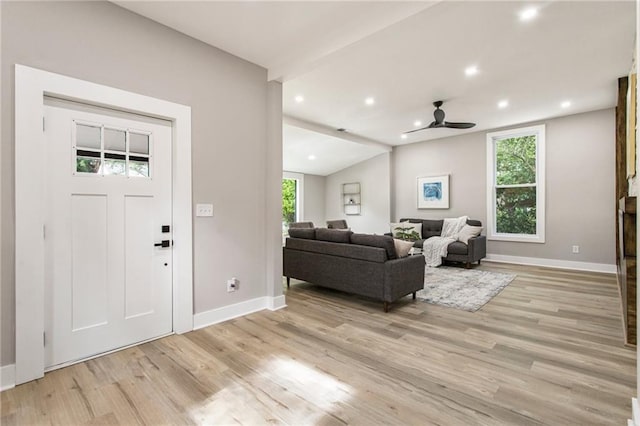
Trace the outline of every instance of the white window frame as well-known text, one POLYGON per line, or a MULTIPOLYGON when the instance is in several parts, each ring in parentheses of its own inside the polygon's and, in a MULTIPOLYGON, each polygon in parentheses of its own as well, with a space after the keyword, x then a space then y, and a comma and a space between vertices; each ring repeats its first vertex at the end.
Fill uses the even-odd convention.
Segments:
POLYGON ((545 124, 488 133, 487 134, 487 236, 488 240, 521 242, 540 243, 545 243, 545 151, 545 124), (504 139, 524 136, 536 134, 536 235, 497 233, 496 228, 496 186, 495 182, 496 176, 496 154, 495 145, 496 141, 504 139))
POLYGON ((295 221, 298 222, 302 221, 304 218, 304 213, 303 209, 304 203, 304 174, 284 171, 283 174, 282 179, 291 179, 297 181, 296 188, 296 216, 295 221))

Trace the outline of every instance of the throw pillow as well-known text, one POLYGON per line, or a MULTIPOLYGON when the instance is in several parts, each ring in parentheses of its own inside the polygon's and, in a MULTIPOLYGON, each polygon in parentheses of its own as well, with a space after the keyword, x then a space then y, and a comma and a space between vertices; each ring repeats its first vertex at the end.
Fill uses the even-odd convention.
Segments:
POLYGON ((414 244, 410 241, 407 241, 394 238, 394 243, 396 251, 397 254, 399 258, 403 258, 408 256, 410 251, 414 244))
POLYGON ((465 244, 468 244, 468 239, 479 236, 483 228, 480 226, 475 226, 465 225, 458 234, 457 240, 465 244))
POLYGON ((422 223, 416 223, 402 222, 400 223, 390 223, 390 229, 393 237, 399 239, 409 241, 414 241, 422 239, 422 223))

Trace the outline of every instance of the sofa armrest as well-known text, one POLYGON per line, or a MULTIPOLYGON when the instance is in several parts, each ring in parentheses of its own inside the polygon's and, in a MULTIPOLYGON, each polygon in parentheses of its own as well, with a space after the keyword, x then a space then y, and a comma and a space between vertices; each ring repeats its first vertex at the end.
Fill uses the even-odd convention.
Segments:
POLYGON ((470 238, 468 241, 468 252, 469 262, 475 262, 481 259, 486 257, 486 236, 481 235, 476 237, 470 238))
POLYGON ((383 301, 388 302, 393 302, 399 298, 424 288, 425 261, 424 256, 416 255, 387 261, 384 266, 385 273, 383 291, 383 301))

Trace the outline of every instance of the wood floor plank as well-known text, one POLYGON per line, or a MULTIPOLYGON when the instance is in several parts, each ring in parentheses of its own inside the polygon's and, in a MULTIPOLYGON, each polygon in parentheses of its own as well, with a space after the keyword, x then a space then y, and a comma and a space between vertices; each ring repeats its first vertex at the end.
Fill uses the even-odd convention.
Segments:
POLYGON ((483 262, 479 269, 516 274, 516 279, 478 312, 467 312, 403 298, 384 314, 380 302, 294 280, 286 293, 288 307, 275 312, 263 311, 182 335, 174 335, 49 373, 45 377, 1 393, 0 403, 2 425, 136 425, 176 424, 315 425, 429 424, 444 425, 507 425, 624 424, 631 415, 631 399, 636 393, 636 350, 624 346, 619 297, 614 275, 483 262))

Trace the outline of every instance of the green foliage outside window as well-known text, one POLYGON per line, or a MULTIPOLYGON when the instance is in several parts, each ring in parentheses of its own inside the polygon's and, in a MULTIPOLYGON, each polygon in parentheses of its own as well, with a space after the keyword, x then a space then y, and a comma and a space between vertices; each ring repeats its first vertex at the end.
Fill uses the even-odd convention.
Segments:
POLYGON ((282 182, 282 219, 283 223, 288 224, 295 221, 296 211, 296 187, 297 181, 294 179, 283 179, 282 182))
POLYGON ((498 233, 536 235, 536 134, 519 137, 509 138, 496 141, 496 229, 498 233))

